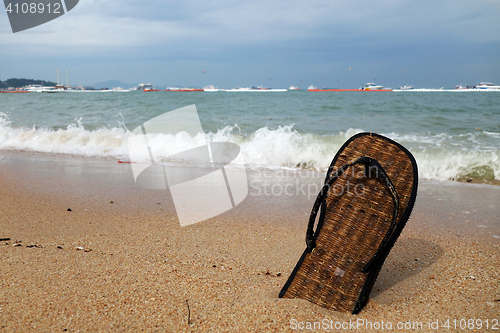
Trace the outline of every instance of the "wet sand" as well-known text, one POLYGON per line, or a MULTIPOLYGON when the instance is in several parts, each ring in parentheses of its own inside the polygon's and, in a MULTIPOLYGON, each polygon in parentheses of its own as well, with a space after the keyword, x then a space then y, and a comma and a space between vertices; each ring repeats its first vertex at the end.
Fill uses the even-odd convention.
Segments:
POLYGON ((383 267, 367 305, 359 315, 330 311, 303 300, 278 299, 278 294, 305 247, 305 230, 314 195, 309 195, 322 180, 321 174, 287 176, 274 173, 249 172, 249 196, 233 210, 209 220, 180 228, 169 191, 141 189, 134 184, 130 166, 113 160, 85 159, 45 155, 1 152, 0 159, 0 238, 11 238, 0 243, 0 332, 39 331, 184 331, 188 332, 223 331, 314 331, 307 328, 316 326, 317 331, 337 331, 334 325, 344 325, 344 331, 386 331, 389 324, 395 329, 399 323, 405 325, 401 331, 460 331, 461 320, 476 320, 466 330, 479 332, 492 330, 495 320, 500 330, 500 225, 499 217, 500 186, 421 182, 413 214, 383 267), (273 184, 288 185, 291 194, 272 195, 273 184), (449 328, 441 326, 449 319, 449 328))

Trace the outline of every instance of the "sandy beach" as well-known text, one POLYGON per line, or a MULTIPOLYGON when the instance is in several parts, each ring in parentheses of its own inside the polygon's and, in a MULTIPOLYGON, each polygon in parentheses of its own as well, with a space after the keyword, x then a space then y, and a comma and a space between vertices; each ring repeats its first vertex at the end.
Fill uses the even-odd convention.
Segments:
POLYGON ((141 189, 134 184, 130 165, 117 163, 116 159, 95 159, 24 153, 2 152, 0 158, 0 238, 11 238, 0 242, 0 332, 156 331, 160 332, 387 331, 388 327, 403 332, 483 332, 500 330, 500 224, 499 217, 500 187, 487 185, 421 182, 413 214, 383 267, 367 305, 359 315, 330 311, 303 300, 278 299, 278 294, 305 247, 305 231, 314 195, 309 195, 307 190, 322 182, 322 174, 264 177, 261 172, 249 171, 249 196, 232 210, 209 220, 180 228, 169 191, 141 189), (294 196, 262 191, 266 182, 296 186, 294 196))

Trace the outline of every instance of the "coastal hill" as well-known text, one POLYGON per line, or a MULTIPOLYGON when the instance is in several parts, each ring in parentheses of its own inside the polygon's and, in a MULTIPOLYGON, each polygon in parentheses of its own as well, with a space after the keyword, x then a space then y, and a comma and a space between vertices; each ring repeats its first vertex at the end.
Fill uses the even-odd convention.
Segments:
MULTIPOLYGON (((21 88, 25 86, 30 85, 36 84, 46 86, 54 86, 57 84, 54 82, 42 80, 38 80, 19 78, 11 78, 4 81, 0 81, 0 89, 6 89, 10 87, 17 88, 21 88)), ((139 83, 131 83, 133 84, 126 83, 116 80, 108 80, 110 81, 99 82, 92 85, 95 89, 108 88, 121 87, 127 89, 137 87, 139 83)), ((167 88, 167 86, 159 86, 155 85, 154 88, 163 90, 167 88)), ((171 85, 180 87, 183 85, 171 85)))
MULTIPOLYGON (((54 86, 57 84, 54 82, 42 80, 37 80, 21 78, 11 78, 4 81, 0 81, 0 89, 5 89, 10 87, 19 88, 29 85, 37 84, 45 86, 54 86)), ((110 88, 114 87, 118 87, 129 88, 137 86, 139 84, 127 84, 116 80, 111 80, 113 81, 100 82, 93 85, 94 87, 98 89, 106 87, 110 88)))
POLYGON ((45 86, 54 86, 57 84, 56 83, 49 81, 42 80, 38 80, 19 78, 21 79, 15 78, 10 78, 12 79, 8 79, 5 81, 0 81, 0 89, 5 89, 10 87, 19 88, 23 87, 27 85, 37 84, 45 86))

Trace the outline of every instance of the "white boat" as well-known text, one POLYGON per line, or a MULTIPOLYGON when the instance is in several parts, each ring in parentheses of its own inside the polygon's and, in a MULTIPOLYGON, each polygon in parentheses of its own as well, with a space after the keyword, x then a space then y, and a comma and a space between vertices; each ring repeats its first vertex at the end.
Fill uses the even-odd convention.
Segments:
POLYGON ((137 90, 152 90, 153 88, 152 84, 148 83, 146 84, 142 83, 138 85, 137 90))
POLYGON ((225 91, 230 92, 237 92, 250 91, 251 88, 249 87, 244 88, 242 87, 237 87, 232 89, 228 89, 225 91))
POLYGON ((311 84, 308 88, 308 90, 317 90, 318 88, 316 86, 312 85, 311 84))
POLYGON ((500 86, 494 84, 489 82, 480 82, 479 84, 474 87, 474 89, 478 89, 495 90, 499 90, 500 88, 500 86))
POLYGON ((380 85, 376 85, 375 83, 367 83, 359 90, 380 90, 384 89, 384 87, 380 85))
POLYGON ((409 85, 403 85, 405 86, 400 86, 400 90, 409 90, 414 89, 414 87, 409 85))
POLYGON ((113 90, 111 91, 118 92, 127 92, 130 90, 126 89, 125 89, 121 87, 116 87, 111 89, 113 90))
POLYGON ((205 87, 202 89, 206 92, 216 92, 220 90, 216 87, 212 85, 210 85, 205 87))
POLYGON ((300 90, 300 88, 292 85, 289 89, 290 90, 300 90))
MULTIPOLYGON (((25 87, 24 89, 25 91, 36 92, 54 92, 61 89, 64 90, 65 88, 64 86, 59 84, 59 80, 58 69, 56 69, 57 81, 57 82, 56 86, 44 86, 37 84, 33 84, 25 87)), ((66 80, 68 83, 67 71, 66 69, 66 80)))
POLYGON ((23 89, 26 91, 35 92, 40 92, 46 90, 54 90, 55 87, 53 86, 45 86, 34 84, 27 86, 23 89))
POLYGON ((418 89, 402 90, 401 89, 395 90, 391 90, 394 92, 441 92, 464 93, 500 93, 500 89, 482 89, 466 88, 462 89, 458 88, 450 89, 438 88, 440 89, 430 88, 416 88, 418 89))
POLYGON ((285 92, 288 90, 286 89, 278 89, 259 87, 246 87, 244 88, 240 87, 236 87, 238 88, 230 89, 225 90, 228 92, 285 92))

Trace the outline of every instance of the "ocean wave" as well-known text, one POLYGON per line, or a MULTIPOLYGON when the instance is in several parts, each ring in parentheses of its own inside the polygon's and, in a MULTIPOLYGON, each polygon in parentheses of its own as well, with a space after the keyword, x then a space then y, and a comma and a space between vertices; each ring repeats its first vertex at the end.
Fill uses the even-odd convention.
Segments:
POLYGON ((14 150, 77 155, 88 157, 114 157, 121 158, 128 156, 127 141, 128 132, 121 128, 102 128, 90 131, 85 129, 80 123, 68 125, 66 129, 61 129, 55 130, 51 129, 29 128, 23 127, 13 128, 9 126, 10 122, 4 117, 0 117, 0 150, 14 150))
MULTIPOLYGON (((237 126, 227 126, 214 133, 202 134, 192 137, 183 132, 172 135, 158 134, 149 136, 148 142, 155 156, 163 156, 167 158, 172 154, 203 145, 206 141, 221 142, 233 142, 240 146, 242 156, 247 166, 274 168, 303 168, 321 170, 326 170, 336 152, 349 137, 364 130, 350 128, 343 132, 326 136, 309 133, 301 133, 294 129, 294 124, 275 128, 263 127, 248 135, 243 135, 237 126)), ((500 181, 500 148, 491 142, 491 138, 497 138, 498 133, 477 131, 459 136, 454 136, 444 133, 437 135, 422 133, 407 134, 389 133, 383 134, 405 145, 414 155, 419 167, 419 174, 422 179, 435 180, 457 180, 470 177, 490 181, 500 181)), ((79 122, 69 125, 64 129, 12 127, 7 117, 0 113, 0 150, 14 150, 75 155, 87 157, 104 157, 129 160, 128 139, 135 135, 123 126, 88 130, 79 122)), ((149 151, 141 151, 133 155, 148 160, 149 151)))

